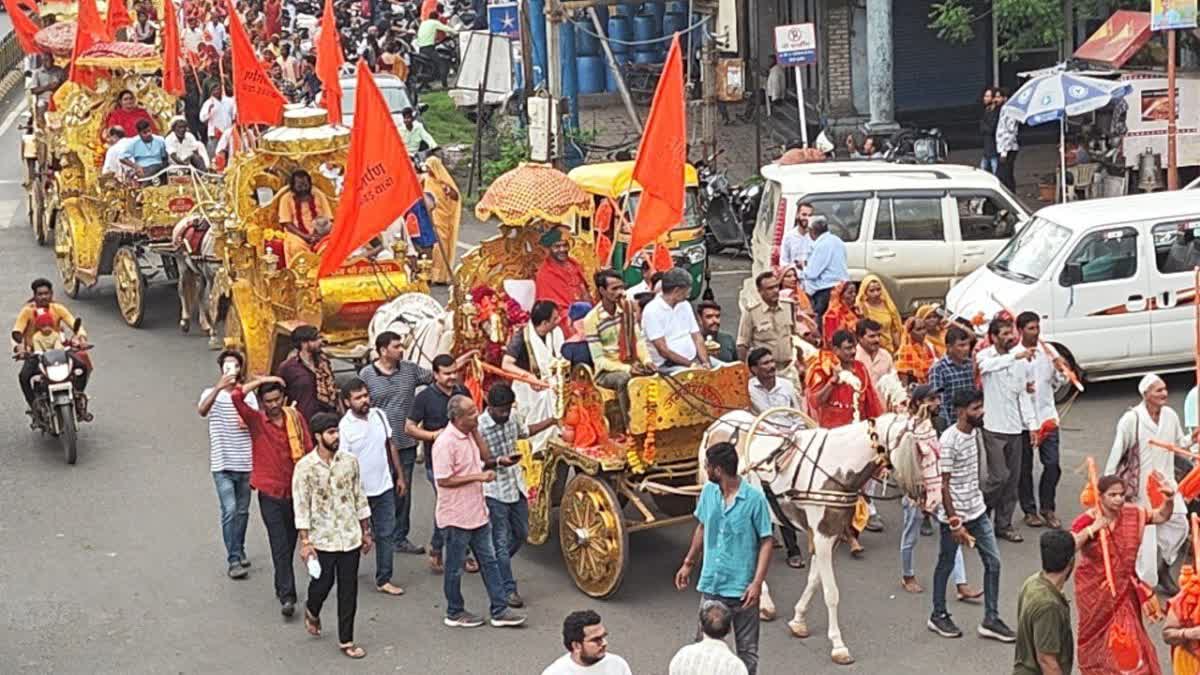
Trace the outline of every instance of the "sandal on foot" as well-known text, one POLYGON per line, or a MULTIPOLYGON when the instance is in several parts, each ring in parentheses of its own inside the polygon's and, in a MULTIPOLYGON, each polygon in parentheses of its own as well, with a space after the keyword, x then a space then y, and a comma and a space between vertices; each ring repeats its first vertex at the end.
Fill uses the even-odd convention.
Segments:
POLYGON ((956 590, 956 596, 958 601, 968 603, 977 604, 979 599, 984 595, 983 589, 976 589, 966 586, 967 592, 963 592, 962 590, 956 590))
POLYGON ((383 594, 394 596, 399 596, 404 594, 404 589, 389 582, 379 586, 377 586, 377 591, 383 594))
POLYGON ((797 555, 798 556, 792 556, 787 558, 786 564, 790 567, 794 569, 804 569, 806 565, 805 562, 801 556, 797 555))
POLYGON ((917 582, 915 578, 902 578, 900 585, 904 591, 913 594, 923 593, 923 587, 917 582))
POLYGON ((475 573, 479 572, 479 566, 478 562, 471 558, 467 558, 464 563, 464 570, 469 573, 475 573))
POLYGON ((353 643, 347 644, 339 644, 339 648, 343 654, 347 657, 355 660, 364 658, 366 655, 366 650, 363 648, 353 643))
POLYGON ((319 637, 321 634, 321 623, 319 617, 314 616, 306 607, 304 613, 304 622, 306 631, 313 637, 319 637))

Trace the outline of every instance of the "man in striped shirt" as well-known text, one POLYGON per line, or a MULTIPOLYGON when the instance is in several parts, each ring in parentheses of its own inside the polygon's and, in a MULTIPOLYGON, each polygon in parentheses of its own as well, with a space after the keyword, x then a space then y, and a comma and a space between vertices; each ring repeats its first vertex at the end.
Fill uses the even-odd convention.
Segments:
MULTIPOLYGON (((231 390, 244 382, 244 356, 236 350, 227 350, 220 353, 216 361, 222 373, 215 385, 204 390, 197 405, 200 416, 207 418, 210 444, 210 465, 220 506, 222 535, 227 554, 228 576, 233 579, 246 578, 250 562, 245 553, 244 542, 248 523, 250 499, 250 474, 252 463, 252 441, 248 430, 240 418, 231 400, 231 390)), ((246 403, 253 408, 259 408, 251 390, 246 395, 246 403)))
POLYGON ((611 269, 603 269, 596 272, 594 279, 601 300, 584 319, 583 328, 595 367, 596 385, 616 391, 623 419, 628 419, 629 409, 628 382, 632 376, 647 375, 654 373, 645 339, 631 304, 625 296, 625 282, 619 274, 611 269))

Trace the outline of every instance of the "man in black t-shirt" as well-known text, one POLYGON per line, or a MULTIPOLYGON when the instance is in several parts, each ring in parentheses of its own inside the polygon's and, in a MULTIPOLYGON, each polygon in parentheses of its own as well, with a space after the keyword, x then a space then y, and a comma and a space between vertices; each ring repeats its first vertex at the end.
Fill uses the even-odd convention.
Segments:
MULTIPOLYGON (((458 381, 458 369, 454 359, 450 355, 440 354, 432 360, 433 383, 417 394, 405 425, 405 433, 421 442, 426 476, 436 495, 437 490, 432 471, 432 452, 433 442, 441 431, 449 425, 448 406, 450 398, 456 395, 470 396, 468 392, 458 381)), ((443 572, 442 557, 445 539, 443 530, 437 527, 435 518, 429 551, 430 567, 436 572, 443 572)), ((476 572, 479 568, 473 559, 467 559, 465 569, 470 572, 476 572)))

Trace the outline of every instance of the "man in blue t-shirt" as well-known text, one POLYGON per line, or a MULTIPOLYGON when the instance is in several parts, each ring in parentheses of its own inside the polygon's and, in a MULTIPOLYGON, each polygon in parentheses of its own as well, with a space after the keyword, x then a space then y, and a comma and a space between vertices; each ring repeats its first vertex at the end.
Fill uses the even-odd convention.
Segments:
POLYGON ((705 451, 709 481, 704 486, 694 514, 698 522, 690 547, 675 578, 676 589, 686 589, 696 559, 702 548, 703 564, 697 587, 702 595, 701 601, 721 602, 732 612, 737 655, 745 665, 749 675, 755 675, 758 659, 759 623, 759 601, 772 550, 770 507, 762 490, 744 481, 738 473, 738 456, 734 444, 725 442, 712 445, 705 451))
POLYGON ((166 167, 168 162, 168 156, 165 139, 153 133, 151 123, 144 119, 137 122, 136 128, 138 133, 137 137, 126 147, 121 163, 128 167, 140 179, 145 179, 156 175, 166 167))

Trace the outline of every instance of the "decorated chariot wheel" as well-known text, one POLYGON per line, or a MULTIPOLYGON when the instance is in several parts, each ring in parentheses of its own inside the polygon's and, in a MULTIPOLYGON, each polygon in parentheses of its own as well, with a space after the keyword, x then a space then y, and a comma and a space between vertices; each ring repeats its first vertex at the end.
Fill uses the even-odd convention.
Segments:
POLYGON ((123 246, 117 250, 113 262, 113 273, 117 303, 124 320, 131 327, 140 327, 144 318, 144 308, 146 288, 146 280, 140 269, 136 252, 131 246, 123 246))
POLYGON ((602 479, 577 472, 565 488, 559 512, 560 542, 566 566, 577 587, 591 597, 603 599, 612 596, 619 587, 627 570, 629 561, 628 536, 616 494, 610 485, 602 479))
POLYGON ((55 253, 57 266, 62 280, 62 286, 64 294, 71 298, 78 298, 80 289, 80 283, 76 273, 75 260, 75 254, 72 229, 68 220, 57 222, 54 229, 55 235, 55 253))

